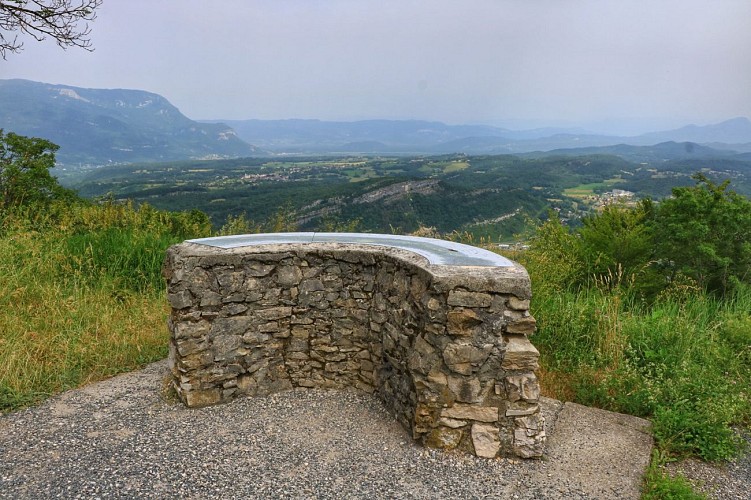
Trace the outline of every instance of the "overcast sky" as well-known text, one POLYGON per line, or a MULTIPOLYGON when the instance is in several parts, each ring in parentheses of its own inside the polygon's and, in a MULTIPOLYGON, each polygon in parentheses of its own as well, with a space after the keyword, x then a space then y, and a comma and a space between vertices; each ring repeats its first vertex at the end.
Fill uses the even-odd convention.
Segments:
POLYGON ((193 119, 302 118, 349 120, 373 118, 438 120, 450 123, 485 123, 521 127, 577 124, 636 130, 690 123, 707 124, 738 116, 751 116, 751 0, 126 0, 105 0, 92 27, 93 54, 76 48, 64 51, 49 41, 40 44, 27 39, 24 51, 0 62, 0 78, 20 78, 85 87, 143 89, 161 94, 193 119))

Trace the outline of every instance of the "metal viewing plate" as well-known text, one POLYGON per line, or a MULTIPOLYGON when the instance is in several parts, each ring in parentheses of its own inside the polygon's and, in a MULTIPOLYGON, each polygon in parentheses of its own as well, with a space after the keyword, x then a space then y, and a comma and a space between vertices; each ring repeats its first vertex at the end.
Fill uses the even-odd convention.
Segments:
POLYGON ((294 233, 269 233, 228 236, 186 240, 192 243, 228 249, 256 245, 326 242, 335 243, 371 245, 400 248, 426 257, 431 264, 450 266, 507 267, 513 266, 512 262, 504 257, 490 251, 469 245, 436 239, 411 236, 359 233, 333 233, 298 232, 294 233))

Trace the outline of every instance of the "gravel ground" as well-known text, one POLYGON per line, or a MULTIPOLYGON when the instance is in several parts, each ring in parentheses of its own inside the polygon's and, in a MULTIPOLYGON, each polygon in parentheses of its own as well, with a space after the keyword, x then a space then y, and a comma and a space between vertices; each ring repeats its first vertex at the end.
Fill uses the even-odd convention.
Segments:
MULTIPOLYGON (((600 443, 576 442, 574 448, 557 447, 551 438, 548 460, 490 460, 420 448, 374 396, 353 392, 310 390, 286 392, 266 397, 240 399, 225 405, 192 410, 160 396, 159 383, 166 371, 164 361, 138 371, 61 394, 39 406, 0 417, 0 498, 321 498, 438 498, 593 499, 638 497, 622 493, 637 482, 625 483, 621 472, 589 451, 608 448, 600 443), (579 469, 568 456, 586 456, 590 465, 579 469), (607 474, 593 474, 601 463, 607 474)), ((550 400, 544 405, 550 435, 564 404, 550 400)), ((567 413, 578 421, 585 413, 567 413)))
POLYGON ((671 475, 681 474, 688 479, 696 488, 712 499, 721 500, 748 500, 751 496, 751 431, 747 430, 741 434, 748 443, 747 452, 744 456, 735 459, 726 463, 715 464, 703 462, 693 459, 689 459, 679 462, 668 464, 667 469, 671 475))

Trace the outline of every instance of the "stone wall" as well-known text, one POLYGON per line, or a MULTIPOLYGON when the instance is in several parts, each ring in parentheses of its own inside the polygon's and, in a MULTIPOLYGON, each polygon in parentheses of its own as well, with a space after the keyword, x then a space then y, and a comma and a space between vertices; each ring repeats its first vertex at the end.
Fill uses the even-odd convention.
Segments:
POLYGON ((545 437, 538 401, 539 389, 535 375, 538 353, 526 337, 534 332, 535 323, 529 312, 530 285, 523 267, 472 267, 431 265, 426 258, 402 249, 362 245, 327 243, 303 244, 271 244, 224 249, 186 242, 169 248, 165 268, 171 312, 170 364, 177 393, 186 406, 196 407, 229 401, 239 395, 261 395, 300 387, 342 389, 349 387, 376 394, 417 440, 430 447, 464 450, 486 458, 511 454, 527 458, 541 456, 545 437))

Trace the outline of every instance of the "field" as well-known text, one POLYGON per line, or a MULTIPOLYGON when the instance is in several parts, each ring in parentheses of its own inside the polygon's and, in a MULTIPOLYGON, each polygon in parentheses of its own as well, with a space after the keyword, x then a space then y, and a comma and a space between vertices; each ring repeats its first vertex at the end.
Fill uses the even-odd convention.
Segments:
POLYGON ((611 179, 607 179, 603 182, 583 184, 570 188, 563 189, 563 195, 578 200, 585 200, 594 197, 598 194, 612 188, 619 183, 623 181, 621 178, 615 178, 611 179))

